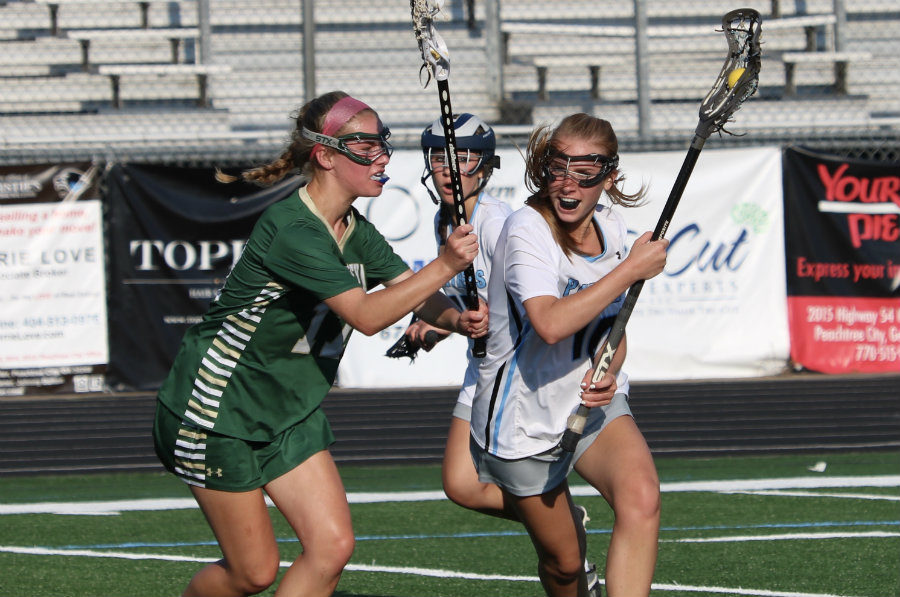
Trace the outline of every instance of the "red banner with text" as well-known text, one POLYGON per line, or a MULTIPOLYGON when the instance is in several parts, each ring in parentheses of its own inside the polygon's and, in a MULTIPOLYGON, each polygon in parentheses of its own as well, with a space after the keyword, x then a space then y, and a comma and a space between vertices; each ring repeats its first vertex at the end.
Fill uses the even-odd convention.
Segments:
POLYGON ((784 153, 785 240, 788 305, 792 361, 805 368, 825 373, 874 372, 900 372, 900 234, 900 169, 896 164, 844 159, 797 148, 787 148, 784 153))

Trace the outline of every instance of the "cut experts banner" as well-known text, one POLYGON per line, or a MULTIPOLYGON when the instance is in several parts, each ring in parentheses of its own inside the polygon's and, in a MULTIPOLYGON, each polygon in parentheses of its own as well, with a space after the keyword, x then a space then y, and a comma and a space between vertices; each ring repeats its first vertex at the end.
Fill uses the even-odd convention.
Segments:
MULTIPOLYGON (((701 153, 665 236, 670 242, 665 272, 645 283, 627 328, 628 352, 625 369, 634 379, 645 380, 754 377, 778 374, 785 370, 789 349, 785 294, 780 151, 773 148, 705 150, 701 153)), ((643 183, 647 188, 647 201, 639 208, 622 210, 633 240, 646 231, 654 229, 684 158, 683 151, 625 155, 620 161, 626 178, 625 189, 633 193, 643 183)))

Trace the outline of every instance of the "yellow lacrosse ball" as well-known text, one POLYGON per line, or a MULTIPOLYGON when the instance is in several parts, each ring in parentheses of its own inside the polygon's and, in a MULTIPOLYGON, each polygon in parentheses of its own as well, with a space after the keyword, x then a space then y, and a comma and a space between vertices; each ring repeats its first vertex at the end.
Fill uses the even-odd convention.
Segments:
POLYGON ((733 88, 745 71, 746 68, 740 67, 731 71, 728 76, 727 83, 728 88, 733 88))

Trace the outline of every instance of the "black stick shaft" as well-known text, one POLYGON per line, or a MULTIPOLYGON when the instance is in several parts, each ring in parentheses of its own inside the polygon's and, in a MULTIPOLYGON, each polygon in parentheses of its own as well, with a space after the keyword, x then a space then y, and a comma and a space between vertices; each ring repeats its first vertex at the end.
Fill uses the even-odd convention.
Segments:
MULTIPOLYGON (((644 285, 644 280, 633 283, 627 293, 622 307, 615 319, 593 373, 592 382, 598 382, 609 369, 618 348, 625 334, 625 327, 633 311, 639 295, 644 285)), ((652 236, 651 241, 659 240, 664 237, 705 142, 705 138, 695 135, 674 183, 652 236)), ((560 444, 563 449, 572 453, 583 433, 590 408, 580 404, 575 413, 569 416, 567 427, 560 444)))
MULTIPOLYGON (((456 142, 453 115, 450 99, 449 84, 446 78, 437 80, 441 109, 441 118, 446 142, 447 158, 449 166, 455 213, 455 223, 457 227, 467 223, 466 211, 456 150, 456 142)), ((473 265, 470 264, 464 271, 464 276, 466 292, 465 301, 468 309, 477 311, 479 306, 477 287, 473 265)), ((474 339, 472 350, 473 357, 478 358, 484 357, 486 352, 486 339, 482 337, 474 339)))

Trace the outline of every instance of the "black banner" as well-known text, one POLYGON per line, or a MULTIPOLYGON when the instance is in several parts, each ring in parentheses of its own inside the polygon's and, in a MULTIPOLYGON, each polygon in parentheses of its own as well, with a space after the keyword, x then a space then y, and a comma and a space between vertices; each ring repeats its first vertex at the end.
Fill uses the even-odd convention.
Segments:
POLYGON ((900 296, 893 281, 900 269, 900 166, 876 162, 843 159, 814 153, 803 149, 789 148, 784 151, 785 244, 788 257, 787 278, 788 294, 814 296, 856 296, 879 297, 900 296))
POLYGON ((220 184, 214 180, 214 169, 137 165, 116 165, 108 172, 106 188, 108 243, 110 354, 108 375, 110 386, 116 390, 150 390, 158 388, 167 374, 184 332, 203 315, 241 252, 253 225, 261 212, 272 203, 289 195, 301 184, 299 178, 292 177, 272 187, 264 188, 245 183, 220 184))
POLYGON ((784 151, 783 179, 785 210, 785 236, 788 308, 791 331, 791 357, 797 363, 812 370, 828 373, 900 371, 900 230, 900 165, 886 163, 843 159, 802 149, 789 148, 784 151))

